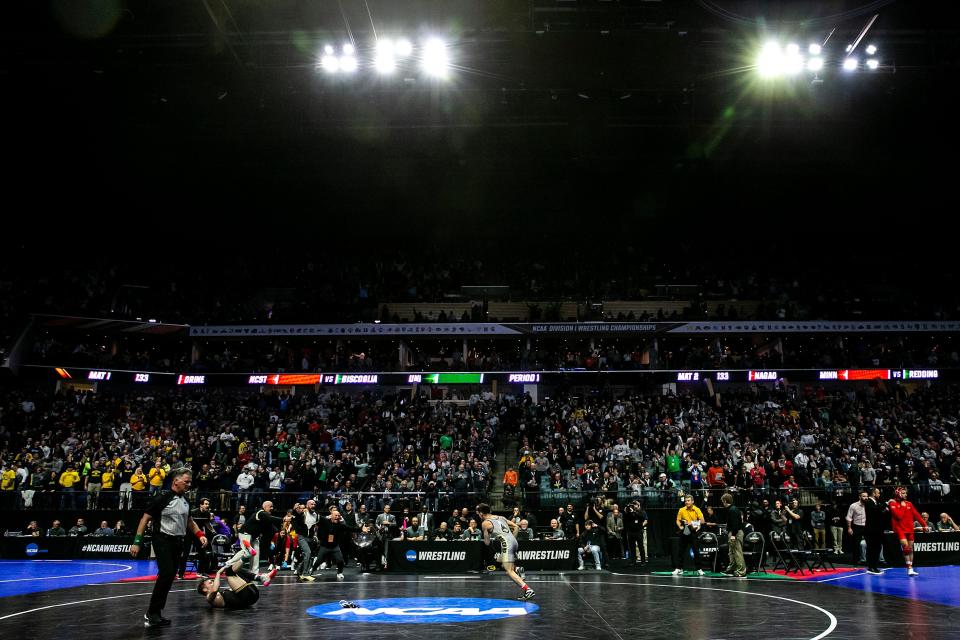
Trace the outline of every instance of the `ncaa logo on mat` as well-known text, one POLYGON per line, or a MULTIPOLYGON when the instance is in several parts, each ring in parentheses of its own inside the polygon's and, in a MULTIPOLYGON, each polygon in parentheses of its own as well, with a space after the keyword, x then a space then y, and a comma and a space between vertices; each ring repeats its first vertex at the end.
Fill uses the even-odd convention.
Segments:
POLYGON ((345 608, 338 602, 325 603, 308 608, 307 615, 332 620, 354 622, 394 624, 425 624, 475 622, 507 618, 518 618, 535 613, 540 608, 534 603, 511 600, 468 598, 391 598, 387 599, 357 600, 355 608, 345 608))
POLYGON ((408 550, 405 555, 406 560, 410 562, 415 562, 417 559, 417 552, 414 550, 408 550))

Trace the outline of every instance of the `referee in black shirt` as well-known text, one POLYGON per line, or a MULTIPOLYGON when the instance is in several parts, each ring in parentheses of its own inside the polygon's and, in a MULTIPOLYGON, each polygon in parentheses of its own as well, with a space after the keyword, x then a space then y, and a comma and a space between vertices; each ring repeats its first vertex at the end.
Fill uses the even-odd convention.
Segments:
POLYGON ((184 542, 184 538, 188 533, 195 536, 204 548, 207 544, 207 538, 191 517, 189 504, 184 496, 189 489, 192 481, 192 472, 184 467, 171 472, 171 489, 158 494, 153 500, 139 522, 133 544, 129 550, 134 559, 139 555, 139 544, 148 524, 153 523, 153 547, 158 567, 158 574, 147 612, 144 616, 144 626, 149 627, 170 625, 170 621, 161 615, 176 574, 184 542))

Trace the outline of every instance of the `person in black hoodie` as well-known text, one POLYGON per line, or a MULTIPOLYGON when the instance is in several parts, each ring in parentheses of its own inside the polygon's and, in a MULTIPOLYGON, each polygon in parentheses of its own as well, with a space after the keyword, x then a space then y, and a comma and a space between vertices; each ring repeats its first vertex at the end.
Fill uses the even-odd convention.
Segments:
POLYGON ((340 547, 343 542, 351 535, 354 529, 345 524, 339 511, 333 508, 328 518, 321 518, 317 525, 319 542, 318 562, 325 563, 329 557, 337 567, 337 580, 344 580, 343 570, 345 563, 340 547))
MULTIPOLYGON (((290 515, 282 518, 271 515, 273 504, 270 500, 262 503, 262 508, 246 519, 244 523, 240 528, 238 536, 241 540, 247 542, 253 549, 259 553, 261 540, 265 538, 270 540, 288 518, 292 519, 290 515)), ((250 571, 256 574, 259 566, 258 554, 254 555, 248 559, 250 571)))

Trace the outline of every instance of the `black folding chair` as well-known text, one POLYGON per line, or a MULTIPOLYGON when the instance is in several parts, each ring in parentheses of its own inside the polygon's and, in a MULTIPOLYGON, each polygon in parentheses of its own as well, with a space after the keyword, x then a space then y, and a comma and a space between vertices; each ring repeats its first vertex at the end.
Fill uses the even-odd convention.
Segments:
POLYGON ((747 571, 749 573, 767 573, 765 566, 765 540, 761 533, 755 531, 746 535, 743 542, 743 554, 747 571))
POLYGON ((704 532, 699 535, 699 545, 701 560, 706 553, 712 556, 712 570, 715 574, 719 553, 719 541, 716 535, 711 532, 704 532))
POLYGON ((797 558, 790 548, 789 538, 785 533, 775 532, 771 532, 770 537, 771 544, 775 561, 772 571, 782 568, 786 576, 793 571, 802 575, 804 571, 802 566, 797 558))

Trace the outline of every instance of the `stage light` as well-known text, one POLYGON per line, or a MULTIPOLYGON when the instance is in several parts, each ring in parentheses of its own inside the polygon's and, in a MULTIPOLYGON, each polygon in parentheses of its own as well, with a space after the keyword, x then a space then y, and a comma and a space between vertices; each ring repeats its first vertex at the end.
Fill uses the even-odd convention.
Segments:
POLYGON ((866 53, 871 56, 877 53, 877 48, 875 45, 871 44, 866 47, 866 53))
POLYGON ((858 66, 858 60, 855 58, 846 58, 843 63, 843 69, 849 72, 857 70, 858 66))
POLYGON ((340 57, 339 63, 340 70, 349 73, 356 71, 358 66, 356 58, 351 55, 345 55, 340 57))
POLYGON ((853 45, 852 44, 848 44, 845 49, 845 53, 846 51, 848 53, 852 51, 853 47, 853 45))
POLYGON ((335 73, 339 71, 340 65, 339 59, 333 55, 324 55, 321 60, 321 66, 323 70, 329 73, 335 73))
POLYGON ((325 55, 332 55, 336 52, 335 51, 333 46, 328 44, 329 45, 325 45, 324 50, 325 55))
POLYGON ((768 42, 763 47, 757 59, 756 65, 759 73, 765 77, 774 77, 780 75, 783 71, 784 62, 782 53, 779 44, 775 42, 768 42))
POLYGON ((412 54, 413 49, 413 45, 409 40, 405 39, 401 39, 396 42, 395 49, 396 55, 402 57, 406 57, 412 54))
POLYGON ((811 43, 808 48, 808 52, 812 55, 820 55, 822 49, 821 45, 815 43, 811 43))
POLYGON ((394 55, 395 48, 394 44, 391 40, 383 39, 377 43, 376 52, 375 67, 379 73, 386 74, 392 73, 396 68, 396 61, 394 55))
POLYGON ((808 60, 807 65, 808 70, 814 72, 819 72, 823 67, 824 62, 822 57, 813 57, 808 60))
POLYGON ((876 59, 868 59, 866 62, 866 66, 871 70, 876 70, 879 66, 879 61, 876 59))
POLYGON ((354 46, 350 43, 345 43, 342 47, 342 53, 346 56, 353 56, 355 52, 354 46))
POLYGON ((422 65, 423 70, 428 74, 437 77, 446 77, 449 67, 449 60, 446 49, 445 43, 440 39, 434 38, 427 41, 423 46, 422 65))
POLYGON ((785 74, 790 75, 795 75, 801 72, 804 67, 804 60, 801 55, 799 45, 795 43, 791 43, 786 46, 786 54, 782 60, 782 69, 785 74))

